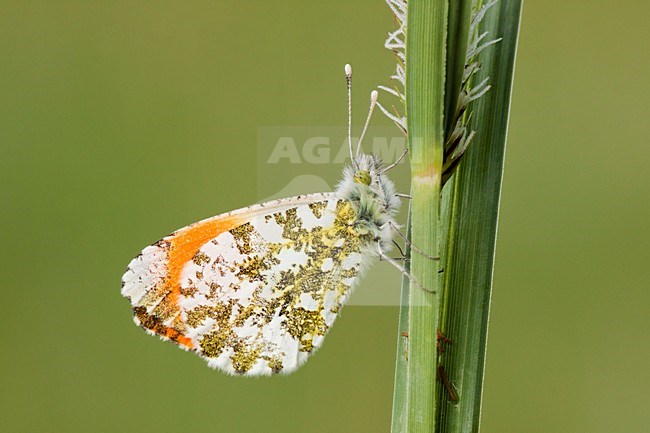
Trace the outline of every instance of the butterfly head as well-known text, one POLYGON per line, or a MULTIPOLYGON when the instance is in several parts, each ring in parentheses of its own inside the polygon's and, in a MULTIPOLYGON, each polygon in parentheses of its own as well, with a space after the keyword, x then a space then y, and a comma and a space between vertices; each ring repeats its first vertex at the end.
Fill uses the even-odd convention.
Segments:
POLYGON ((370 173, 366 170, 360 170, 356 171, 353 177, 353 181, 360 184, 367 186, 371 184, 372 179, 370 173))
POLYGON ((344 172, 344 180, 347 178, 354 188, 371 190, 381 194, 381 190, 383 185, 388 179, 385 172, 385 166, 383 162, 378 156, 369 154, 360 154, 355 157, 351 165, 346 168, 344 172))
POLYGON ((339 198, 350 201, 357 211, 359 224, 368 226, 371 232, 376 233, 382 231, 387 222, 393 221, 400 205, 400 201, 396 193, 394 185, 384 172, 384 165, 380 158, 373 155, 361 154, 356 156, 353 163, 345 169, 342 179, 337 188, 337 194, 339 198))

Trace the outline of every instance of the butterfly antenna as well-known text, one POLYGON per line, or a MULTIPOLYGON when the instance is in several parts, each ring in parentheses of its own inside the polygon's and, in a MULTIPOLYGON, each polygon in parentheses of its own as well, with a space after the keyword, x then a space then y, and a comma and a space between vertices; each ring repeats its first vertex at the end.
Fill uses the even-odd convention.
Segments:
POLYGON ((351 133, 352 125, 352 68, 350 64, 345 64, 345 70, 347 89, 348 115, 348 125, 347 136, 349 149, 350 153, 351 163, 356 166, 353 153, 351 133))
POLYGON ((363 129, 360 137, 358 143, 356 151, 356 155, 360 155, 359 154, 361 147, 362 141, 365 135, 369 125, 374 109, 377 103, 378 96, 378 92, 376 90, 372 90, 370 98, 370 106, 368 115, 363 129))

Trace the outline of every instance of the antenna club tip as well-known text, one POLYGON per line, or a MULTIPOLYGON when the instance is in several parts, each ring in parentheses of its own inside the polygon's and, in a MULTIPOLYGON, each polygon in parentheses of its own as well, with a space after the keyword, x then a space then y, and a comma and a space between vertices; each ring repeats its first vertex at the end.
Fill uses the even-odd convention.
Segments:
POLYGON ((371 102, 377 102, 378 98, 378 92, 377 90, 373 90, 371 93, 370 98, 371 98, 371 102))
POLYGON ((352 74, 352 68, 350 64, 346 64, 345 67, 345 72, 346 76, 351 76, 352 74))

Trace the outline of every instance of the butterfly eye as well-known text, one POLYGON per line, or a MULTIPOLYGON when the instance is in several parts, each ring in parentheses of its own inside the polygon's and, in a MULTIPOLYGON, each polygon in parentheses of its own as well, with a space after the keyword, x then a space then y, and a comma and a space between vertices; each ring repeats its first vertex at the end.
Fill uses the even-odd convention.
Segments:
POLYGON ((354 178, 353 178, 355 182, 360 183, 364 185, 369 186, 371 182, 371 177, 369 172, 365 170, 360 170, 355 173, 354 178))

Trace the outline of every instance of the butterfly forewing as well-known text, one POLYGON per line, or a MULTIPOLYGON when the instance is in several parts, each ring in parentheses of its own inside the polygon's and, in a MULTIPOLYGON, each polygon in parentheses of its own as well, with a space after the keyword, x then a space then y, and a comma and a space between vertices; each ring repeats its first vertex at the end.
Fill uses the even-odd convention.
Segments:
POLYGON ((357 217, 355 209, 349 202, 328 194, 304 196, 260 205, 203 221, 176 232, 144 250, 130 265, 123 279, 123 294, 131 299, 136 322, 149 331, 176 342, 181 347, 195 351, 207 360, 209 365, 231 373, 254 375, 293 371, 321 344, 361 271, 366 241, 353 225, 357 217))

